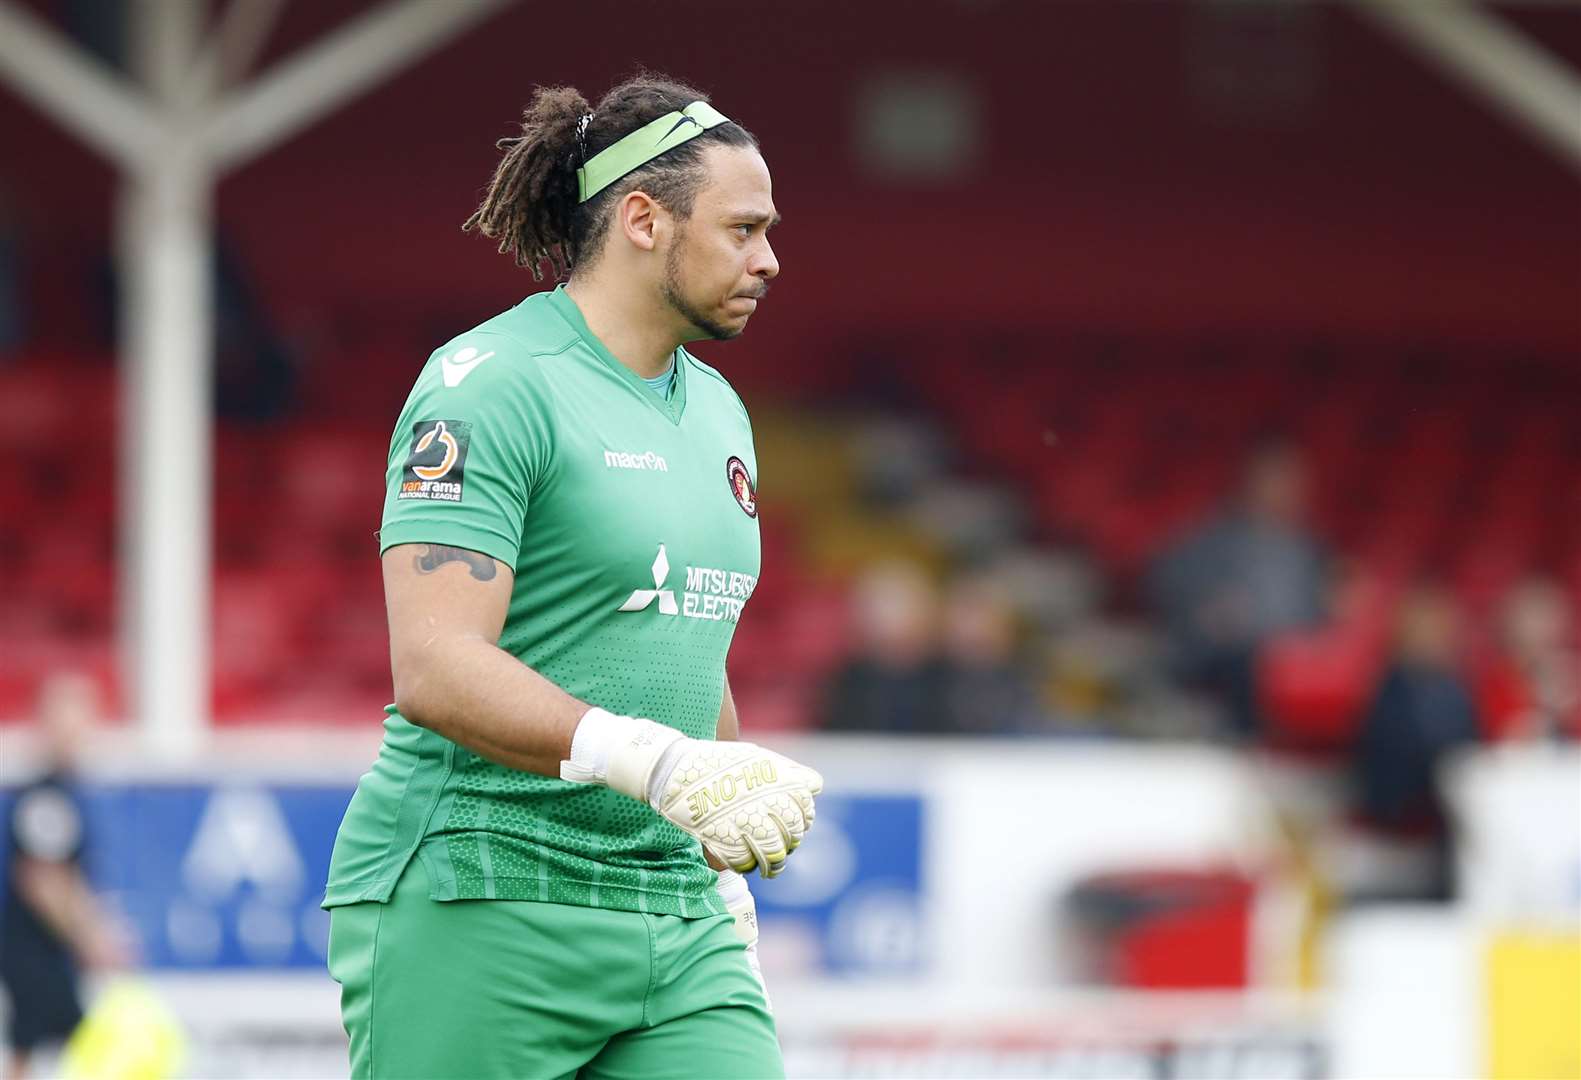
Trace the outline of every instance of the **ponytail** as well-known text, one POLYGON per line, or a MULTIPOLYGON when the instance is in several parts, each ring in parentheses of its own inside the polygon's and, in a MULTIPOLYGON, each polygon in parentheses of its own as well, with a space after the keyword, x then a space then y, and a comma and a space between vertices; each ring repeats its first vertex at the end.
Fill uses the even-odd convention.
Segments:
POLYGON ((557 280, 592 262, 609 222, 613 205, 638 187, 679 218, 687 219, 703 180, 702 151, 708 142, 756 148, 756 138, 735 122, 723 122, 628 174, 579 205, 577 172, 590 158, 656 118, 709 98, 699 90, 661 76, 642 73, 613 88, 594 109, 574 87, 537 88, 523 113, 519 136, 500 139, 496 145, 504 152, 481 204, 461 227, 498 241, 498 250, 531 271, 535 280, 542 281, 544 262, 557 280))
POLYGON ((519 137, 501 139, 495 145, 506 152, 496 169, 482 203, 462 226, 464 231, 476 230, 498 243, 499 252, 513 255, 516 266, 528 266, 535 280, 542 280, 542 263, 547 260, 555 278, 567 276, 578 255, 573 239, 573 218, 577 207, 578 127, 591 108, 578 90, 569 87, 539 88, 524 111, 519 137))

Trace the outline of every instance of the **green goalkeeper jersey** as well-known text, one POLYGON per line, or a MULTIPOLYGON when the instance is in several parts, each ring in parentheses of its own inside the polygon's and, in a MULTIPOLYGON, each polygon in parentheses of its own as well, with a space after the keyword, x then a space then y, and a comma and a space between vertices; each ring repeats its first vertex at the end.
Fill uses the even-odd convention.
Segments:
MULTIPOLYGON (((743 403, 717 371, 677 349, 673 389, 662 399, 594 336, 562 287, 530 298, 446 344, 424 366, 395 428, 389 458, 380 546, 430 542, 480 551, 514 568, 513 594, 498 645, 579 699, 616 713, 651 718, 698 738, 714 738, 723 695, 726 653, 761 566, 752 432, 743 403)), ((640 803, 601 786, 574 784, 501 766, 409 721, 390 705, 379 757, 359 784, 336 838, 324 906, 387 899, 410 857, 423 858, 435 899, 490 898, 535 900, 694 917, 724 912, 698 842, 640 803)))

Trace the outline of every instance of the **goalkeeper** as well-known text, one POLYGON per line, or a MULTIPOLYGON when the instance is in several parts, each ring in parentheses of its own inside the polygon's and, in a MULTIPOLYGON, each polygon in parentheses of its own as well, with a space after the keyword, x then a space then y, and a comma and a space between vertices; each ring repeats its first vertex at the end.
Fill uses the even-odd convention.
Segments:
POLYGON ((537 90, 468 228, 482 232, 523 265, 568 279, 449 341, 428 359, 397 423, 389 454, 381 546, 395 691, 378 760, 360 782, 337 836, 324 905, 332 910, 329 969, 339 983, 354 1077, 780 1077, 784 1067, 755 955, 756 920, 743 872, 777 875, 814 820, 815 771, 742 741, 724 667, 729 643, 760 570, 755 450, 746 409, 721 375, 686 352, 685 342, 739 336, 779 268, 766 234, 776 221, 768 172, 754 138, 689 87, 645 75, 616 87, 593 109, 571 88, 537 90))

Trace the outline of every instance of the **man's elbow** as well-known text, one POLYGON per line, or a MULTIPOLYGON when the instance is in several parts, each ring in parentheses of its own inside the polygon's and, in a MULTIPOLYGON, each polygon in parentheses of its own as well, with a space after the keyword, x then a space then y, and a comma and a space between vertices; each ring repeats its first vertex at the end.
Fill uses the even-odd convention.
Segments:
POLYGON ((392 680, 396 707, 401 716, 415 725, 437 731, 468 691, 468 677, 462 673, 475 669, 476 649, 487 644, 481 636, 464 632, 432 634, 421 642, 392 647, 392 680))
POLYGON ((432 727, 435 694, 433 672, 426 670, 429 665, 396 659, 392 664, 394 703, 399 714, 410 723, 420 727, 432 727))

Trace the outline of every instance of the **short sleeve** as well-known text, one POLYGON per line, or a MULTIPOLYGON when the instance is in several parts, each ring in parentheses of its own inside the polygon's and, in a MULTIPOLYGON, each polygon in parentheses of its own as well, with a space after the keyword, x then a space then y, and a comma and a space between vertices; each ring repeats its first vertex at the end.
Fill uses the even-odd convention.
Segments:
POLYGON ((453 342, 429 361, 414 387, 393 434, 387 466, 386 493, 380 533, 380 552, 402 543, 444 544, 479 551, 513 567, 517 562, 524 523, 533 492, 552 451, 548 406, 529 357, 507 337, 474 333, 453 342))
POLYGON ((60 788, 52 786, 38 786, 26 790, 20 795, 12 812, 12 828, 13 840, 20 854, 49 862, 65 862, 77 857, 83 842, 83 822, 75 802, 60 788))

